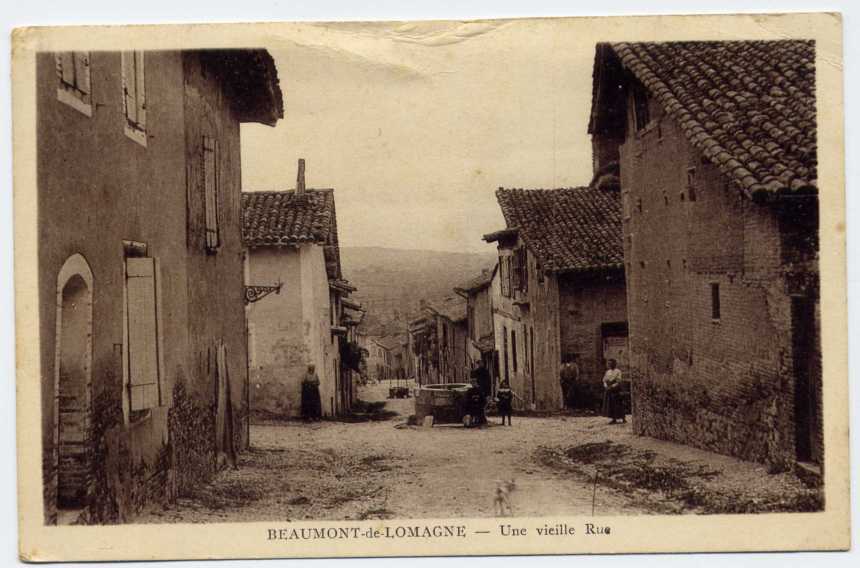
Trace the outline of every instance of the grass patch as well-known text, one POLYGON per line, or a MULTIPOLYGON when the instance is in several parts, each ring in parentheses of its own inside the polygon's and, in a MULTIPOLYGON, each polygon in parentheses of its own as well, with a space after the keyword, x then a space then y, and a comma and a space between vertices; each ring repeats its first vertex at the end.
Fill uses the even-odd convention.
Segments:
POLYGON ((767 488, 761 491, 753 488, 748 492, 720 487, 719 483, 708 483, 721 475, 703 464, 684 462, 670 458, 662 458, 653 452, 634 448, 607 440, 579 445, 565 449, 539 448, 537 458, 552 468, 567 470, 585 481, 593 481, 596 473, 599 484, 627 494, 641 503, 646 503, 652 511, 662 513, 692 511, 705 514, 721 514, 819 511, 823 509, 823 495, 818 488, 767 488))
POLYGON ((384 508, 373 508, 363 512, 359 516, 359 520, 371 520, 376 519, 385 520, 390 519, 394 517, 394 513, 384 508))
POLYGON ((261 499, 263 495, 259 489, 243 481, 226 481, 212 485, 203 486, 192 491, 190 498, 211 510, 237 509, 251 504, 261 499))

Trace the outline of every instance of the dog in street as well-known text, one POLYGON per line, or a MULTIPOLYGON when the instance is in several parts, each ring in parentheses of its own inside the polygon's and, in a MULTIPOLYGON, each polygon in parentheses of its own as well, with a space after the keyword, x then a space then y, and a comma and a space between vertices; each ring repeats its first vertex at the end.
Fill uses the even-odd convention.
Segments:
POLYGON ((512 516, 513 512, 511 502, 511 495, 516 488, 516 484, 514 479, 508 480, 497 480, 494 499, 494 507, 496 515, 501 517, 506 516, 512 516))

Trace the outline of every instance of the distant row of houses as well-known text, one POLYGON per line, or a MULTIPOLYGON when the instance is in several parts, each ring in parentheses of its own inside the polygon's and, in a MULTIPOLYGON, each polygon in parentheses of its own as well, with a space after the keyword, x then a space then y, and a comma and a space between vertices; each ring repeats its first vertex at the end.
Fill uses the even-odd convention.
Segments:
POLYGON ((347 411, 353 398, 351 375, 359 365, 354 333, 363 309, 348 298, 353 289, 341 274, 333 190, 305 190, 303 172, 295 191, 242 194, 240 187, 240 124, 254 122, 272 126, 283 116, 283 100, 274 60, 265 49, 42 53, 36 63, 38 153, 37 158, 39 306, 41 369, 44 512, 46 523, 128 521, 148 503, 169 500, 201 483, 248 445, 250 411, 268 410, 289 416, 298 414, 298 382, 307 364, 315 364, 321 379, 325 413, 347 411))
POLYGON ((531 409, 556 410, 563 406, 558 370, 565 360, 576 359, 583 384, 599 384, 607 359, 615 359, 631 384, 634 431, 773 465, 819 473, 823 455, 822 434, 815 105, 814 43, 802 41, 598 44, 593 69, 593 96, 588 127, 593 146, 592 180, 587 187, 552 189, 500 189, 495 193, 507 226, 483 237, 498 248, 497 266, 456 290, 466 300, 462 311, 429 308, 408 327, 419 382, 460 382, 477 359, 485 360, 497 381, 507 379, 531 409))

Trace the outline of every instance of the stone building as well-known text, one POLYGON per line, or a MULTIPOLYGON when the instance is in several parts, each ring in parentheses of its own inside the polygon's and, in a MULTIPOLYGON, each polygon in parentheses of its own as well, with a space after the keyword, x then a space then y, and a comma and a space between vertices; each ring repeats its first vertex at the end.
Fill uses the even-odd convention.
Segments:
POLYGON ((431 325, 435 326, 439 380, 444 383, 461 382, 468 382, 471 368, 471 363, 467 355, 467 346, 468 338, 467 334, 466 301, 459 296, 454 295, 426 305, 424 309, 431 318, 431 325))
POLYGON ((599 44, 596 49, 590 129, 596 170, 620 168, 633 385, 634 431, 781 467, 800 463, 822 464, 820 328, 818 285, 818 225, 814 45, 810 40, 599 44))
POLYGON ((415 361, 416 379, 420 385, 440 383, 468 382, 472 363, 467 354, 468 332, 467 333, 466 300, 458 295, 453 295, 435 302, 421 302, 421 315, 408 323, 408 331, 415 361))
POLYGON ((313 364, 321 382, 320 391, 324 416, 334 416, 349 411, 353 387, 351 377, 343 375, 341 354, 348 332, 342 300, 355 290, 342 276, 338 240, 334 190, 305 188, 304 160, 300 160, 295 190, 243 192, 242 196, 243 210, 243 239, 248 248, 246 274, 248 286, 273 288, 279 291, 265 296, 248 306, 250 358, 251 408, 255 412, 293 417, 300 416, 301 381, 309 364, 313 364))
POLYGON ((559 375, 562 361, 574 357, 580 366, 583 392, 598 393, 607 358, 616 358, 622 371, 626 370, 627 319, 621 231, 621 205, 616 185, 596 181, 589 187, 554 189, 499 189, 496 193, 507 227, 484 237, 485 241, 497 243, 499 253, 498 280, 492 283, 496 350, 499 354, 499 376, 506 379, 529 407, 539 410, 555 410, 563 406, 559 375))
POLYGON ((410 357, 413 361, 415 379, 419 385, 424 385, 437 383, 439 378, 438 369, 438 349, 436 345, 436 332, 435 319, 422 309, 422 315, 409 321, 407 325, 407 330, 409 341, 410 357))
POLYGON ((370 379, 379 380, 385 378, 385 369, 388 364, 386 353, 386 347, 380 341, 382 337, 371 336, 367 336, 367 347, 368 351, 367 364, 368 371, 370 379))
POLYGON ((388 336, 378 337, 371 339, 371 355, 369 360, 374 370, 374 377, 378 380, 390 380, 395 379, 402 375, 404 371, 403 365, 402 338, 396 335, 386 335, 388 336))
POLYGON ((36 63, 39 311, 40 321, 44 511, 46 523, 129 522, 146 503, 168 500, 207 480, 217 467, 247 445, 247 368, 240 232, 240 123, 255 122, 272 125, 284 114, 275 63, 265 50, 204 50, 200 51, 90 52, 41 53, 36 63))
POLYGON ((462 286, 453 290, 466 300, 466 315, 467 329, 466 356, 469 362, 483 361, 485 366, 491 372, 493 393, 497 385, 498 369, 498 358, 495 342, 495 332, 493 308, 492 282, 497 269, 497 265, 492 270, 488 269, 483 270, 480 274, 462 286))

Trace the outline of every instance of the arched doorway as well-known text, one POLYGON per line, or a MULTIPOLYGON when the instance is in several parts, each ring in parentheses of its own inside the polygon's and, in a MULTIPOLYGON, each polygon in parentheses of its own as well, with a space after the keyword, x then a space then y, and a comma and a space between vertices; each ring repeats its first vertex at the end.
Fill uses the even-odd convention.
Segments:
POLYGON ((57 490, 58 523, 74 522, 85 507, 90 473, 89 437, 91 402, 92 314, 92 275, 86 260, 80 255, 73 255, 66 262, 60 272, 57 285, 57 313, 55 370, 54 441, 55 470, 57 490))

